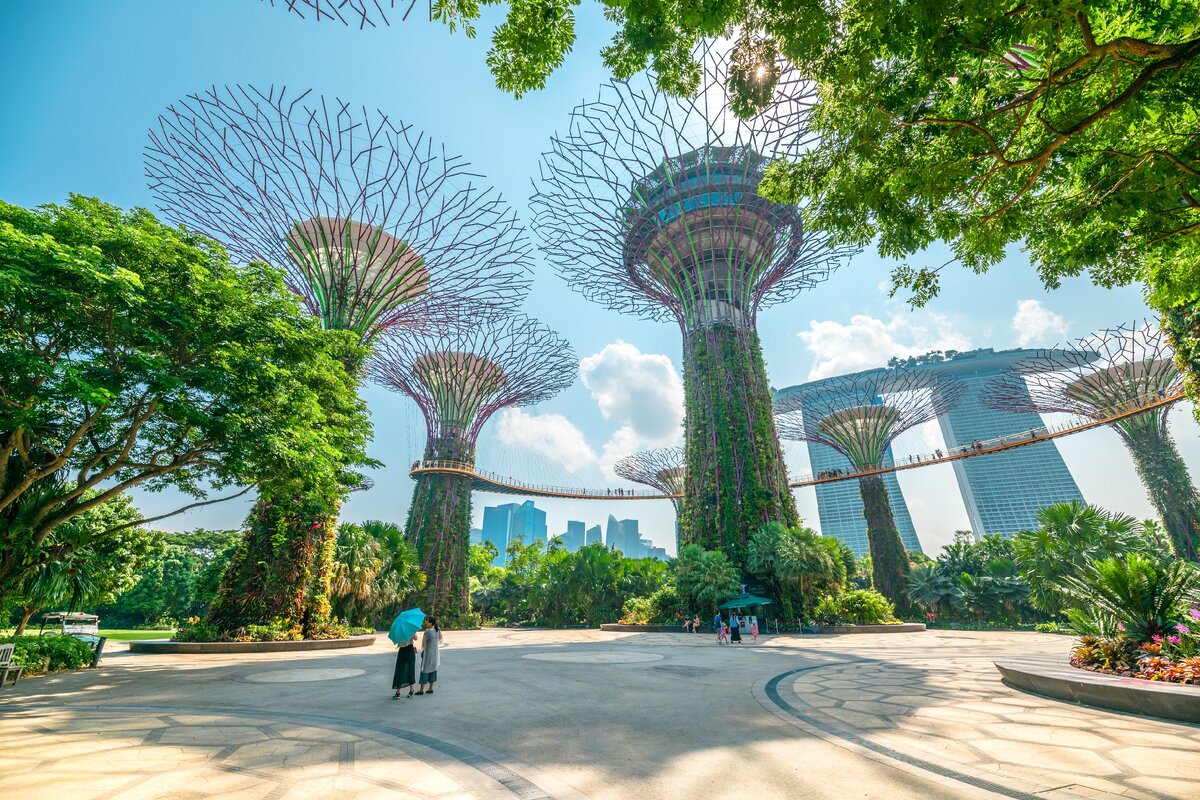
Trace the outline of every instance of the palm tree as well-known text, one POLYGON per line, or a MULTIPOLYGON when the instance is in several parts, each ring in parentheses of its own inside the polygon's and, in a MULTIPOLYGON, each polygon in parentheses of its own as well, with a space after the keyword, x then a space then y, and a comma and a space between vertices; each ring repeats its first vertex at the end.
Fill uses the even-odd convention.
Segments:
POLYGON ((1079 574, 1064 577, 1061 582, 1063 588, 1084 607, 1091 607, 1123 624, 1129 638, 1138 643, 1148 641, 1154 636, 1174 633, 1176 623, 1181 620, 1186 606, 1200 598, 1200 571, 1191 563, 1180 560, 1166 561, 1131 552, 1122 557, 1109 557, 1087 565, 1079 574))

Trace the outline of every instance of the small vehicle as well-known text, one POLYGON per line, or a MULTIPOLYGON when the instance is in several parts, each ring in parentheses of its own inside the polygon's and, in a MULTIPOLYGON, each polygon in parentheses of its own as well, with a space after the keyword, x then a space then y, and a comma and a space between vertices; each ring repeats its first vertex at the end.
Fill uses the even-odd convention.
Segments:
POLYGON ((42 616, 42 623, 39 635, 57 634, 73 636, 94 644, 98 641, 99 625, 99 619, 97 615, 78 612, 48 612, 42 616), (46 631, 47 625, 53 625, 57 630, 46 631))

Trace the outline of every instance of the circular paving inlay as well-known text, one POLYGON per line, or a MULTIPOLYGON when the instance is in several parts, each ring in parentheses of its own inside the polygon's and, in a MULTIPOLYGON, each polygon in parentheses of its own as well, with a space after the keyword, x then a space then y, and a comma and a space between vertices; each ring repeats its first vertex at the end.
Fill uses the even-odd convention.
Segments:
POLYGON ((246 676, 243 680, 250 682, 263 683, 292 683, 337 680, 354 677, 365 674, 367 670, 347 668, 310 668, 308 669, 291 669, 267 671, 246 676))
POLYGON ((662 660, 663 655, 643 652, 585 652, 542 652, 523 655, 522 658, 534 660, 557 662, 607 664, 635 663, 648 662, 662 660))

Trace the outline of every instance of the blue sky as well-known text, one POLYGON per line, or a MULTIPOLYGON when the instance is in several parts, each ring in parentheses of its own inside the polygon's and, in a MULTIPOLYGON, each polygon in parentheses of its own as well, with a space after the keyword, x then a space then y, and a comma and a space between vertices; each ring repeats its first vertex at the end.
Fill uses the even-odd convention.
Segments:
MULTIPOLYGON (((147 129, 169 103, 215 84, 249 83, 307 89, 381 110, 422 128, 487 174, 524 216, 539 155, 578 101, 593 98, 607 76, 596 55, 611 33, 593 3, 580 7, 576 48, 545 90, 516 100, 494 88, 485 63, 489 25, 480 25, 480 38, 471 41, 421 17, 380 30, 359 31, 304 21, 257 0, 190 2, 47 0, 0 4, 5 46, 0 51, 0 198, 23 206, 63 200, 69 191, 94 195, 121 206, 153 205, 141 168, 147 129)), ((943 294, 929 307, 915 312, 886 297, 886 279, 894 263, 868 250, 815 290, 759 316, 771 383, 780 388, 823 375, 880 365, 891 356, 944 348, 1040 346, 1149 315, 1137 287, 1103 291, 1078 278, 1049 293, 1040 287, 1025 255, 1017 251, 985 277, 954 268, 945 273, 943 294)), ((569 391, 538 407, 493 420, 481 441, 479 465, 500 472, 571 485, 606 485, 605 470, 614 456, 634 448, 668 443, 678 411, 679 336, 677 327, 619 316, 573 293, 539 255, 534 287, 524 309, 568 337, 583 361, 583 376, 569 391)), ((347 519, 379 518, 403 521, 411 486, 405 470, 423 446, 423 426, 415 406, 398 395, 373 386, 364 390, 377 430, 371 453, 385 463, 372 491, 353 496, 343 511, 347 519)), ((1124 450, 1113 432, 1103 429, 1062 440, 1061 449, 1087 499, 1144 517, 1151 509, 1124 450)), ((949 466, 902 472, 900 479, 926 551, 935 551, 968 522, 949 466)), ((599 524, 610 514, 641 519, 643 532, 673 552, 673 514, 668 503, 537 501, 548 513, 551 534, 563 531, 568 518, 599 524)), ((237 526, 247 507, 235 501, 167 521, 166 528, 237 526)), ((1194 474, 1200 467, 1200 439, 1188 407, 1172 412, 1172 429, 1194 474)), ((896 448, 899 456, 938 446, 933 427, 903 436, 896 448)), ((807 488, 796 493, 802 515, 816 525, 815 495, 807 488)), ((171 507, 172 497, 139 495, 138 501, 147 514, 171 507)), ((809 471, 801 447, 787 447, 793 473, 809 471)), ((510 499, 481 493, 475 500, 477 519, 483 506, 510 499)), ((944 253, 932 251, 929 261, 944 262, 944 253)))

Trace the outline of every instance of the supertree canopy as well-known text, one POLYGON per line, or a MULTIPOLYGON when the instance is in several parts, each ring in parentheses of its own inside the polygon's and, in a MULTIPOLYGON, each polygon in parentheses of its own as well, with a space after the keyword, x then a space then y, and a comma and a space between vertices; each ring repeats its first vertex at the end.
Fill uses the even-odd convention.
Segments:
POLYGON ((534 228, 557 271, 581 294, 614 310, 657 320, 675 319, 682 331, 686 413, 686 464, 681 536, 686 541, 727 549, 741 563, 748 532, 769 521, 798 521, 771 415, 771 397, 755 322, 760 309, 792 298, 826 278, 851 252, 831 245, 826 236, 803 231, 804 209, 770 202, 757 193, 764 168, 773 159, 794 155, 812 143, 804 127, 814 90, 792 73, 785 73, 767 113, 742 122, 731 112, 725 88, 728 58, 709 49, 701 54, 705 75, 697 95, 681 100, 657 90, 652 79, 604 84, 597 99, 575 107, 566 132, 555 136, 543 157, 532 203, 534 228))
MULTIPOLYGON (((489 418, 502 408, 531 405, 551 397, 572 383, 579 365, 573 349, 562 337, 530 318, 517 316, 481 324, 453 326, 427 330, 415 336, 389 335, 381 339, 370 370, 377 381, 412 398, 423 412, 427 428, 426 461, 451 462, 457 466, 472 467, 479 433, 489 418)), ((407 523, 407 535, 415 542, 427 578, 425 610, 455 622, 469 613, 467 566, 471 514, 470 507, 472 480, 469 476, 443 473, 418 474, 407 523)))
POLYGON ((354 331, 366 342, 387 328, 412 327, 458 315, 508 312, 528 291, 530 246, 512 210, 464 161, 406 123, 341 101, 282 89, 237 85, 190 95, 159 117, 146 150, 146 172, 162 216, 217 239, 238 259, 264 261, 285 271, 290 286, 327 328, 354 331))
POLYGON ((371 28, 390 25, 391 20, 407 20, 416 5, 416 0, 265 0, 271 7, 280 7, 304 20, 340 22, 348 27, 371 28))
MULTIPOLYGON (((351 332, 368 346, 384 331, 413 331, 459 318, 499 315, 523 297, 529 286, 529 244, 511 209, 467 165, 406 123, 340 101, 281 89, 237 85, 190 95, 159 117, 146 145, 146 172, 162 216, 216 239, 241 261, 261 260, 282 270, 290 287, 327 329, 351 332)), ((235 554, 209 618, 225 630, 278 618, 300 618, 311 632, 329 612, 329 582, 337 514, 346 492, 318 496, 295 475, 258 481, 258 500, 247 522, 248 534, 235 554)), ((357 381, 360 359, 346 361, 357 381)))
MULTIPOLYGON (((950 375, 931 375, 924 370, 903 366, 874 370, 813 382, 780 398, 777 403, 777 423, 783 439, 823 444, 843 454, 857 472, 883 466, 885 453, 897 436, 950 410, 960 401, 966 386, 950 375)), ((912 566, 897 530, 882 474, 860 475, 859 480, 875 587, 904 612, 911 609, 906 593, 907 575, 912 566)))
MULTIPOLYGON (((981 394, 984 403, 1000 410, 1046 413, 1063 412, 1101 420, 1176 396, 1181 391, 1185 379, 1177 365, 1171 347, 1157 325, 1135 324, 1099 332, 1074 341, 1069 349, 1046 350, 1015 364, 1011 371, 990 381, 981 394)), ((1180 558, 1200 562, 1200 499, 1167 425, 1170 402, 1110 422, 1110 427, 1117 431, 1130 451, 1137 470, 1180 558)))
POLYGON ((616 462, 613 468, 616 475, 624 479, 649 486, 671 496, 676 510, 678 535, 678 520, 681 510, 681 497, 685 488, 685 461, 683 447, 669 447, 637 452, 625 457, 616 462))

